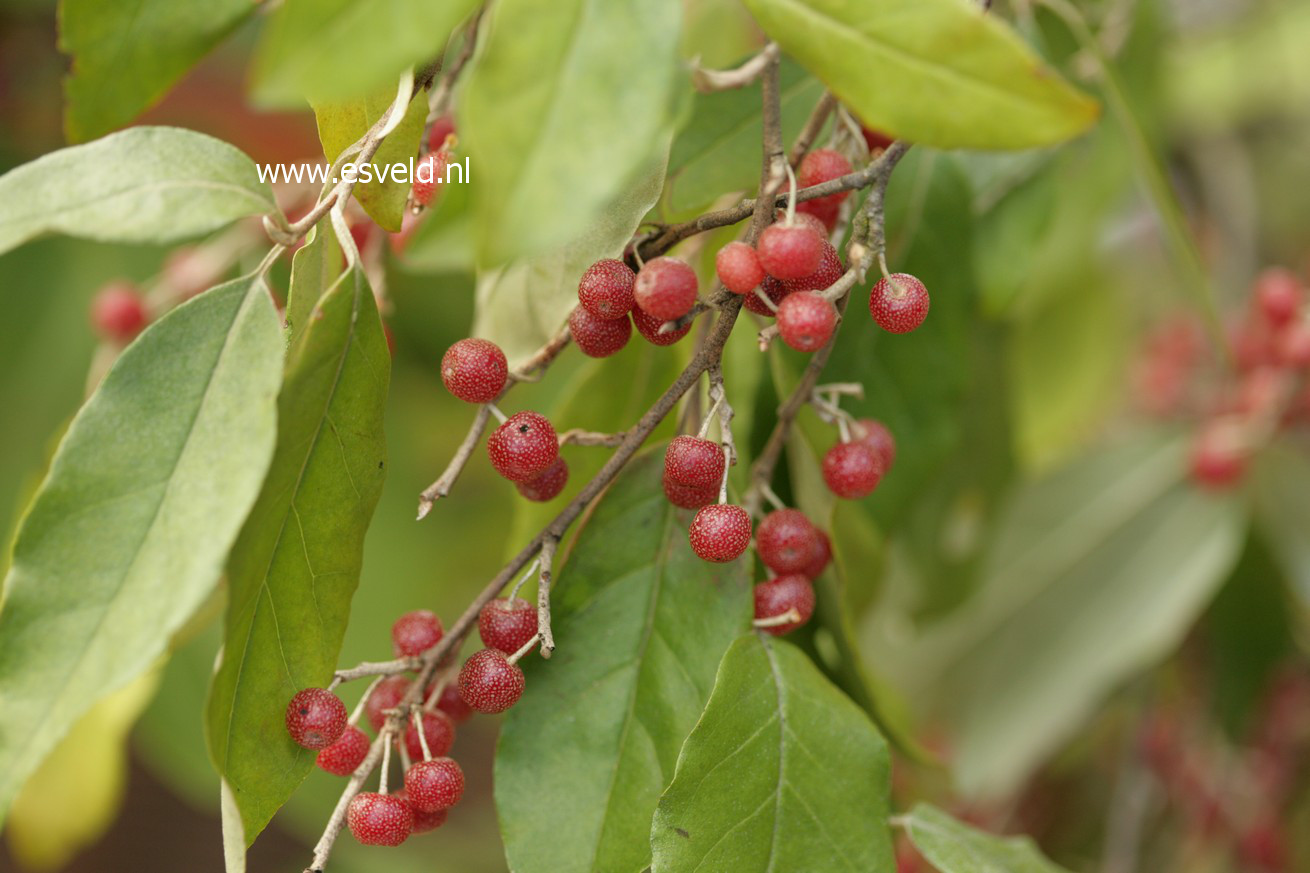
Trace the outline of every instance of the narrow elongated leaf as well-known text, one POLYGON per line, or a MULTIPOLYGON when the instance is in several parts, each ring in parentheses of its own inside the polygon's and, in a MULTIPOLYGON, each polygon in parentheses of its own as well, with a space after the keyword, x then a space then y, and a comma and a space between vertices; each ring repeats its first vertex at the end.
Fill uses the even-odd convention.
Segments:
POLYGON ((1069 873, 1065 869, 1046 859, 1030 838, 1024 837, 997 837, 962 823, 930 804, 921 803, 901 819, 907 834, 920 853, 942 873, 1069 873))
POLYGON ((863 712, 828 681, 801 651, 784 641, 753 632, 737 640, 722 659, 712 695, 701 718, 681 750, 674 779, 660 799, 651 834, 654 873, 731 870, 737 873, 802 870, 845 871, 852 873, 895 873, 896 864, 886 821, 890 794, 890 759, 885 742, 863 712))
POLYGON ((490 267, 523 255, 534 255, 577 238, 646 174, 653 159, 663 154, 674 123, 675 101, 683 75, 677 53, 681 4, 652 0, 617 3, 606 0, 502 0, 488 7, 484 45, 465 85, 460 103, 460 134, 472 157, 479 261, 490 267))
POLYGON ((70 426, 16 539, 0 620, 0 810, 77 717, 98 700, 141 674, 162 653, 168 638, 206 598, 219 577, 228 550, 257 495, 273 451, 282 344, 273 307, 262 280, 246 278, 215 288, 165 315, 127 348, 70 426))
POLYGON ((661 791, 672 777, 678 751, 710 695, 718 662, 734 638, 750 626, 751 602, 746 561, 719 566, 699 560, 689 549, 686 530, 691 515, 670 505, 660 489, 664 450, 660 446, 637 460, 607 494, 580 535, 556 589, 554 630, 558 648, 549 663, 533 656, 525 666, 527 690, 502 727, 495 768, 496 800, 510 868, 519 873, 640 870, 650 861, 649 824, 661 791))
POLYGON ((55 151, 0 176, 0 254, 43 234, 60 233, 103 242, 132 243, 164 243, 200 235, 245 216, 278 211, 270 187, 260 179, 255 165, 241 150, 210 136, 176 128, 139 126, 92 142, 55 151))
POLYGON ((967 0, 884 0, 875 4, 862 0, 745 0, 760 25, 783 49, 816 75, 867 124, 894 137, 941 148, 1022 148, 1061 142, 1085 131, 1098 118, 1098 104, 1069 85, 1040 61, 1005 23, 967 0))
POLYGON ((288 0, 276 10, 257 49, 254 66, 255 98, 266 105, 298 107, 303 99, 344 101, 359 98, 393 84, 406 67, 440 56, 451 30, 478 4, 470 0, 288 0))
POLYGON ((103 135, 127 123, 167 92, 191 67, 258 8, 251 0, 216 0, 190 4, 176 0, 142 0, 132 3, 105 3, 98 0, 64 0, 60 5, 59 48, 72 56, 71 72, 65 79, 65 130, 70 142, 81 142, 103 135))
MULTIPOLYGON (((228 565, 229 598, 222 658, 208 699, 206 724, 210 755, 240 811, 248 845, 312 768, 314 754, 296 745, 285 732, 285 704, 299 688, 325 685, 335 667, 361 565, 363 540, 384 479, 385 451, 382 422, 391 364, 372 293, 358 271, 344 274, 317 302, 307 327, 289 353, 283 391, 280 396, 277 450, 262 492, 231 553, 228 565)), ((292 297, 320 290, 307 282, 292 288, 292 297)))

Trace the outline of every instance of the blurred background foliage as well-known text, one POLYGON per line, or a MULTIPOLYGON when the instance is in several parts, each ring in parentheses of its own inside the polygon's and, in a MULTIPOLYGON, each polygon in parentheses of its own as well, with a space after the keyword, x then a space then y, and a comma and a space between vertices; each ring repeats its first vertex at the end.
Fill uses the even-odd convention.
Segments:
MULTIPOLYGON (((807 413, 789 451, 790 497, 833 529, 838 569, 821 583, 819 619, 803 640, 821 665, 899 741, 898 806, 926 796, 991 829, 1032 832, 1050 855, 1073 869, 1124 872, 1123 845, 1141 843, 1136 869, 1203 872, 1309 869, 1307 602, 1310 597, 1310 471, 1303 429, 1262 454, 1246 484, 1227 495, 1204 494, 1185 482, 1187 440, 1196 422, 1147 420, 1133 379, 1145 335, 1177 310, 1241 313, 1264 266, 1310 267, 1310 7, 1300 0, 1084 0, 1127 114, 1110 107, 1096 131, 1061 149, 1005 154, 917 152, 895 174, 889 196, 890 264, 921 276, 933 293, 932 317, 913 336, 887 337, 862 316, 857 298, 825 381, 864 381, 868 395, 849 408, 887 421, 902 447, 895 471, 869 500, 832 505, 811 461, 835 436, 807 413), (1209 276, 1202 286, 1168 239, 1169 221, 1184 222, 1209 276), (1163 173, 1179 200, 1173 205, 1150 194, 1151 173, 1163 173)), ((475 319, 466 193, 454 186, 398 256, 384 259, 396 352, 387 427, 391 460, 341 661, 377 658, 396 614, 424 606, 452 618, 551 510, 523 503, 480 459, 422 525, 413 523, 416 494, 440 470, 463 434, 469 410, 440 388, 436 361, 475 319)), ((8 819, 0 870, 171 870, 184 849, 190 870, 221 870, 217 780, 205 753, 199 718, 219 636, 217 599, 175 642, 157 672, 97 705, 39 773, 8 819)), ((146 282, 163 270, 169 250, 46 239, 0 257, 1 528, 9 531, 102 359, 85 313, 95 290, 114 277, 146 282)), ((254 111, 244 95, 258 23, 246 22, 142 119, 212 133, 267 164, 318 159, 312 114, 254 111)), ((62 146, 60 82, 67 61, 56 50, 53 2, 9 0, 0 9, 0 171, 62 146)), ((567 353, 544 382, 515 391, 514 408, 538 408, 566 427, 613 431, 630 423, 669 382, 689 349, 633 345, 603 364, 567 353)), ((675 221, 754 183, 758 110, 753 93, 735 92, 696 98, 672 147, 670 174, 656 214, 675 221)), ((387 854, 391 871, 503 870, 489 780, 496 722, 479 718, 461 728, 457 750, 471 779, 466 799, 440 833, 387 854)), ((745 329, 734 338, 725 363, 743 442, 758 448, 771 423, 768 413, 802 362, 786 349, 761 357, 745 329)), ((251 852, 252 870, 298 869, 337 797, 337 780, 316 770, 251 852)), ((737 0, 687 0, 682 52, 709 66, 732 65, 761 39, 737 0)), ((1061 20, 1017 0, 995 6, 1073 80, 1104 96, 1107 78, 1061 20)), ((783 68, 786 125, 798 128, 821 88, 797 66, 783 68)), ((332 862, 343 873, 374 868, 376 855, 342 839, 332 862)), ((600 465, 598 450, 569 449, 573 489, 600 465)), ((681 252, 706 268, 729 232, 700 237, 681 252)), ((286 289, 286 263, 274 269, 274 288, 286 289)))

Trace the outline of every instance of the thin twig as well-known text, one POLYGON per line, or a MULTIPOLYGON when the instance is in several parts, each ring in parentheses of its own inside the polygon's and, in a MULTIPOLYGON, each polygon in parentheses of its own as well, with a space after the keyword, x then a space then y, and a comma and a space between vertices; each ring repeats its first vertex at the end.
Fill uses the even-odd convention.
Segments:
POLYGON ((339 670, 334 674, 333 685, 370 676, 385 676, 415 670, 421 665, 417 657, 409 657, 382 662, 362 662, 349 669, 339 670))
POLYGON ((702 93, 738 89, 750 84, 760 77, 768 66, 775 64, 780 55, 779 47, 770 41, 760 52, 735 69, 729 70, 720 70, 704 69, 694 62, 692 73, 693 86, 702 93))
POLYGON ((619 445, 626 436, 626 432, 608 433, 595 432, 575 428, 564 432, 558 436, 558 444, 562 446, 569 444, 584 446, 606 446, 613 447, 619 445))
POLYGON ((429 96, 429 111, 427 119, 428 126, 448 111, 448 105, 454 90, 454 86, 468 62, 472 57, 476 46, 480 24, 486 7, 481 7, 470 20, 465 30, 459 54, 444 72, 429 96))
POLYGON ((550 658, 555 648, 551 625, 550 593, 552 584, 553 560, 559 538, 550 537, 543 540, 541 546, 537 612, 538 624, 538 635, 541 642, 540 654, 544 658, 550 658))
POLYGON ((797 138, 793 144, 788 156, 789 163, 794 167, 798 166, 823 128, 829 116, 837 105, 836 97, 830 92, 825 92, 815 106, 797 138))

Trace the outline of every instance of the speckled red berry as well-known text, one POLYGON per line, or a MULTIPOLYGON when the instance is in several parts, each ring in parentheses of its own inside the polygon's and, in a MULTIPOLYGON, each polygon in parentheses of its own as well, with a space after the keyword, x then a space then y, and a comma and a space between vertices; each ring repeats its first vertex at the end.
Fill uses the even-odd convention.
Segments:
POLYGON ((569 474, 569 468, 563 457, 557 457, 551 465, 528 480, 515 483, 517 489, 522 496, 529 500, 537 502, 546 502, 553 499, 560 494, 567 483, 569 474))
POLYGON ((406 840, 412 831, 414 822, 412 809, 407 799, 398 795, 363 792, 351 799, 347 811, 347 824, 351 832, 362 845, 398 846, 406 840))
POLYGON ((885 330, 897 334, 907 333, 914 330, 922 324, 928 314, 930 303, 928 292, 922 282, 912 275, 901 273, 895 273, 881 279, 872 288, 870 300, 870 312, 875 322, 885 330))
POLYGON ((348 725, 339 739, 319 752, 316 758, 316 763, 319 768, 329 773, 340 776, 350 776, 367 756, 370 746, 370 740, 364 732, 352 725, 348 725))
POLYGON ((1260 312, 1269 323, 1277 327, 1285 325, 1293 319, 1301 307, 1304 295, 1299 277, 1292 271, 1282 268, 1271 268, 1262 272, 1254 282, 1255 300, 1260 312))
POLYGON ((341 737, 347 725, 348 716, 344 703, 333 693, 325 689, 312 687, 300 690, 288 704, 285 715, 286 728, 292 739, 303 748, 314 750, 326 749, 341 737))
POLYGON ((408 792, 403 788, 395 795, 402 798, 410 808, 413 818, 413 823, 411 834, 421 834, 437 829, 447 821, 449 810, 443 810, 432 812, 425 812, 414 807, 408 796, 408 792))
POLYGON ((837 312, 832 304, 811 292, 793 293, 785 298, 779 308, 777 315, 779 334, 785 343, 795 350, 808 353, 813 352, 826 345, 833 335, 837 320, 837 312))
POLYGON ((830 561, 832 555, 830 539, 824 531, 816 528, 817 540, 817 545, 813 552, 811 559, 799 572, 807 578, 813 580, 817 579, 826 568, 830 561))
POLYGON ((1190 460, 1190 471, 1193 480, 1203 488, 1217 491, 1229 489, 1239 483, 1245 474, 1248 466, 1248 455, 1243 444, 1240 428, 1234 421, 1218 420, 1204 425, 1194 440, 1190 460))
POLYGON ((530 480, 550 466, 558 456, 558 437, 551 423, 543 416, 535 412, 526 411, 513 414, 490 435, 487 445, 488 454, 493 467, 505 478, 518 482, 530 480))
POLYGON ((439 642, 444 634, 440 618, 429 610, 415 610, 402 615, 393 624, 391 631, 394 653, 396 657, 409 657, 419 655, 439 642))
POLYGON ((410 804, 418 811, 431 812, 449 809, 457 804, 464 790, 464 776, 459 764, 449 757, 440 757, 415 763, 403 774, 406 796, 410 804))
POLYGON ((576 306, 570 315, 568 321, 571 336, 582 352, 590 357, 601 358, 610 356, 621 350, 628 342, 632 333, 632 323, 625 315, 618 318, 608 319, 598 317, 582 306, 576 306))
POLYGON ((763 626, 762 630, 774 635, 783 635, 807 623, 812 616, 815 604, 815 593, 811 581, 802 574, 788 574, 779 576, 759 584, 754 588, 755 617, 756 621, 772 619, 794 609, 799 616, 797 620, 763 626))
POLYGON ((505 653, 495 649, 483 649, 471 656, 464 664, 459 672, 458 685, 460 696, 475 711, 489 714, 502 712, 516 703, 524 691, 525 681, 522 671, 517 665, 510 663, 505 653))
MULTIPOLYGON (((434 757, 444 756, 449 752, 455 740, 456 732, 454 724, 450 717, 440 710, 422 712, 421 719, 429 752, 434 757)), ((412 714, 407 719, 404 740, 406 750, 412 759, 420 761, 424 759, 423 748, 412 714)))
MULTIPOLYGON (((823 219, 805 209, 814 205, 809 202, 798 203, 792 219, 793 224, 809 227, 817 234, 826 241, 830 228, 823 219)), ((780 208, 775 211, 775 222, 786 222, 786 209, 780 208)))
POLYGON ((872 445, 864 441, 841 442, 830 448, 823 458, 822 467, 823 478, 831 491, 837 496, 844 499, 858 499, 869 495, 875 490, 884 472, 880 455, 872 445))
POLYGON ((810 275, 818 269, 822 257, 824 239, 808 227, 798 224, 783 224, 772 224, 761 233, 756 247, 760 262, 768 274, 780 280, 800 279, 810 275))
POLYGON ((818 544, 817 530, 813 524, 799 509, 785 508, 772 511, 762 519, 756 531, 756 550, 762 562, 777 573, 788 574, 800 572, 812 559, 818 544))
POLYGON ((896 445, 894 437, 888 428, 880 421, 870 418, 857 420, 851 427, 851 435, 853 440, 866 442, 876 450, 882 463, 884 475, 891 470, 896 456, 896 445))
POLYGON ((715 256, 716 272, 721 283, 730 291, 737 294, 745 294, 750 292, 764 280, 766 274, 754 248, 744 242, 733 241, 721 248, 715 256))
POLYGON ((749 545, 752 527, 749 515, 742 507, 730 504, 713 504, 701 508, 693 519, 689 531, 689 538, 692 549, 703 560, 718 563, 730 562, 741 556, 749 545))
POLYGON ((579 281, 578 294, 580 304, 595 317, 602 319, 619 319, 628 314, 635 305, 634 290, 636 275, 622 260, 608 258, 597 261, 589 267, 579 281))
POLYGON ((431 151, 419 161, 415 168, 415 174, 411 194, 413 200, 420 205, 429 206, 435 199, 444 181, 449 154, 443 150, 431 151))
POLYGON ((509 598, 498 598, 487 603, 479 613, 478 628, 484 646, 512 655, 538 635, 538 619, 536 607, 524 598, 509 598))
POLYGON ((677 330, 661 333, 660 329, 665 321, 647 314, 638 307, 634 307, 631 314, 633 323, 641 335, 650 343, 657 346, 666 346, 674 344, 687 335, 692 327, 690 323, 677 330))
POLYGON ((666 450, 664 470, 665 479, 674 484, 702 489, 712 489, 717 492, 725 471, 725 453, 721 445, 710 440, 688 435, 681 435, 673 439, 666 450))
POLYGON ((459 399, 472 403, 485 403, 494 400, 504 388, 508 375, 508 367, 505 355, 497 345, 483 339, 466 338, 457 342, 448 349, 443 357, 441 368, 442 380, 448 390, 459 399))
POLYGON ((698 285, 695 273, 684 261, 662 255, 647 262, 638 274, 634 286, 634 296, 636 303, 646 314, 664 321, 677 319, 688 312, 696 302, 698 285))
POLYGON ((662 486, 667 499, 676 506, 687 509, 697 509, 716 502, 718 498, 718 488, 700 488, 681 485, 670 481, 666 478, 662 478, 662 486))
POLYGON ((747 310, 766 317, 775 317, 775 310, 769 307, 760 297, 761 292, 777 307, 791 292, 786 283, 767 275, 757 290, 743 297, 743 306, 747 310))
POLYGON ((91 304, 90 314, 93 327, 103 338, 119 344, 126 344, 136 337, 146 326, 149 321, 144 299, 130 282, 114 282, 103 287, 96 295, 91 304))
POLYGON ((381 729, 387 717, 385 710, 396 708, 407 693, 411 680, 404 676, 396 675, 382 680, 371 692, 365 705, 365 715, 375 731, 381 729))
POLYGON ((463 700, 460 696, 456 682, 449 682, 443 687, 436 704, 437 709, 447 714, 455 725, 464 723, 473 715, 473 711, 463 700))
POLYGON ((789 293, 808 291, 819 291, 827 289, 841 278, 845 270, 837 250, 829 243, 825 241, 819 267, 811 274, 801 279, 791 280, 783 283, 789 293))
MULTIPOLYGON (((844 155, 831 149, 818 149, 806 155, 798 166, 797 179, 799 187, 806 188, 836 179, 852 172, 852 165, 844 155)), ((828 208, 836 208, 851 194, 849 190, 806 201, 828 208)))

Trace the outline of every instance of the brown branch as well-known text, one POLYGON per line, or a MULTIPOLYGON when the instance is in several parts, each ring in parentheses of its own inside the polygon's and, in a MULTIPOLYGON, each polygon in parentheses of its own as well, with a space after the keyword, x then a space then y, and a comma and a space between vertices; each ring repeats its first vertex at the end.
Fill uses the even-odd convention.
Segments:
POLYGON ((549 658, 555 649, 555 645, 551 627, 551 617, 550 594, 553 578, 553 559, 559 540, 554 537, 548 537, 541 542, 540 563, 538 587, 538 634, 541 644, 540 654, 544 658, 549 658))
POLYGON ((459 54, 445 71, 429 96, 429 111, 425 128, 425 141, 427 134, 427 129, 433 121, 445 114, 456 83, 465 67, 472 57, 477 43, 479 28, 486 9, 483 5, 474 14, 465 30, 463 42, 459 54))
POLYGON ((561 447, 567 444, 571 444, 583 446, 603 446, 614 447, 619 445, 626 436, 626 432, 611 433, 604 433, 588 431, 581 429, 571 429, 558 436, 558 442, 561 447))
POLYGON ((702 93, 738 89, 750 84, 762 75, 767 67, 775 65, 780 55, 780 51, 776 43, 768 42, 760 52, 733 70, 718 70, 706 69, 693 62, 692 79, 693 86, 702 93))

